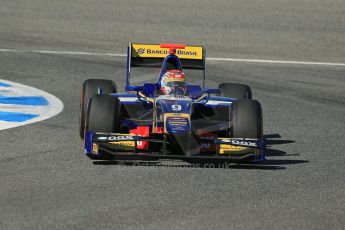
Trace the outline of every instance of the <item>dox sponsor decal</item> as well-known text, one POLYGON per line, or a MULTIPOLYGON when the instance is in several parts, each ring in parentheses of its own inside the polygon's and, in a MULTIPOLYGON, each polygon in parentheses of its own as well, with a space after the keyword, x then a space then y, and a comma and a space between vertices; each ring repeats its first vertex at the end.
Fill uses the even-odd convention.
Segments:
POLYGON ((132 140, 134 139, 133 136, 120 135, 118 136, 103 136, 97 137, 97 140, 100 141, 117 141, 132 140))
POLYGON ((221 140, 221 143, 228 144, 237 145, 237 146, 254 147, 258 147, 258 144, 254 141, 248 141, 250 140, 246 141, 238 140, 224 139, 220 138, 219 140, 221 140))

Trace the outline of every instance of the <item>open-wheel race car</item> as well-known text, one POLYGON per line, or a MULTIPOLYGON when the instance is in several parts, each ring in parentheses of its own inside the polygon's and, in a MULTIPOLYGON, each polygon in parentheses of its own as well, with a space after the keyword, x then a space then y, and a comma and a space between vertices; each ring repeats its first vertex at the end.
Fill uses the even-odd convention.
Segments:
POLYGON ((81 92, 80 113, 80 135, 84 140, 85 154, 93 159, 136 160, 181 159, 186 161, 198 159, 203 160, 221 160, 239 162, 257 162, 265 159, 266 150, 265 141, 263 137, 262 112, 260 103, 252 98, 252 92, 248 85, 232 83, 222 83, 216 88, 205 88, 205 46, 188 46, 181 44, 129 44, 127 54, 127 69, 125 85, 125 93, 118 93, 115 81, 99 79, 89 79, 84 81, 81 92), (160 68, 155 81, 145 82, 145 75, 139 76, 144 82, 140 85, 133 85, 131 81, 132 77, 132 70, 141 68, 160 68), (188 83, 188 77, 183 71, 188 69, 199 70, 202 81, 201 85, 188 83))

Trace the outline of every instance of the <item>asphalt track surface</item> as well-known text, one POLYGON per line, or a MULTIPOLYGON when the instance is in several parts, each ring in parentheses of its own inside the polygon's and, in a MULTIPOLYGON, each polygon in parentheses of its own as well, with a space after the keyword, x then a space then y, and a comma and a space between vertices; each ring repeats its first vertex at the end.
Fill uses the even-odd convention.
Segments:
MULTIPOLYGON (((249 84, 264 110, 264 132, 269 142, 269 159, 265 165, 212 168, 178 167, 178 163, 165 162, 165 166, 131 166, 95 164, 83 155, 82 142, 78 136, 79 90, 83 80, 89 78, 102 78, 115 79, 121 89, 124 80, 125 62, 124 57, 0 52, 0 78, 14 81, 44 90, 60 98, 64 104, 64 111, 57 116, 41 122, 0 132, 0 229, 343 229, 345 225, 344 133, 345 127, 345 67, 330 66, 208 61, 209 86, 224 82, 239 82, 249 84)), ((207 44, 209 57, 327 62, 345 63, 345 4, 343 0, 323 1, 319 0, 279 1, 178 1, 29 1, 0 1, 0 49, 79 51, 103 53, 123 53, 128 42, 183 42, 191 44, 207 44)), ((196 80, 198 76, 190 76, 191 80, 196 80)))

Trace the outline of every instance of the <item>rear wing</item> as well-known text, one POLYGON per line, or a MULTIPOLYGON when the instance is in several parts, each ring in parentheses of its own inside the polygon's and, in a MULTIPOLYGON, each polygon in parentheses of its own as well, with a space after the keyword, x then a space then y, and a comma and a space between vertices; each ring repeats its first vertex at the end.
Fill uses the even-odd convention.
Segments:
POLYGON ((171 54, 171 51, 174 50, 174 55, 176 55, 179 59, 183 69, 196 69, 203 70, 205 79, 205 61, 206 57, 205 46, 192 46, 181 44, 151 44, 129 43, 127 54, 127 71, 126 90, 131 90, 135 88, 130 86, 130 80, 131 68, 140 67, 151 67, 158 68, 162 67, 163 62, 166 57, 171 54))
MULTIPOLYGON (((168 43, 166 47, 162 48, 160 44, 141 44, 133 43, 129 45, 130 63, 132 67, 146 66, 147 67, 161 67, 163 61, 168 54, 169 56, 169 45, 173 45, 168 43)), ((181 44, 179 45, 174 44, 176 48, 176 52, 175 55, 178 56, 184 69, 201 69, 201 70, 205 69, 205 46, 185 46, 181 44)))

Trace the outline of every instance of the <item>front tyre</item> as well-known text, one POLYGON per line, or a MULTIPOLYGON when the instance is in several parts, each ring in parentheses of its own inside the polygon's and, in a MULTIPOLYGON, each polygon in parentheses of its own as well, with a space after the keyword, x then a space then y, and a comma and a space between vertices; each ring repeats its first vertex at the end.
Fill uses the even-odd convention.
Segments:
POLYGON ((81 91, 80 104, 80 128, 79 132, 81 138, 84 138, 85 118, 87 106, 89 100, 92 96, 97 94, 99 87, 102 91, 102 94, 106 94, 115 93, 117 92, 116 85, 113 81, 109 80, 101 79, 89 79, 84 81, 81 91))
POLYGON ((258 101, 254 100, 239 100, 232 103, 231 108, 231 117, 230 136, 236 138, 253 138, 262 139, 263 135, 262 110, 261 105, 258 101))
POLYGON ((120 119, 120 102, 118 98, 110 95, 95 95, 90 98, 87 108, 86 121, 86 130, 90 132, 103 132, 110 133, 119 131, 120 119))

